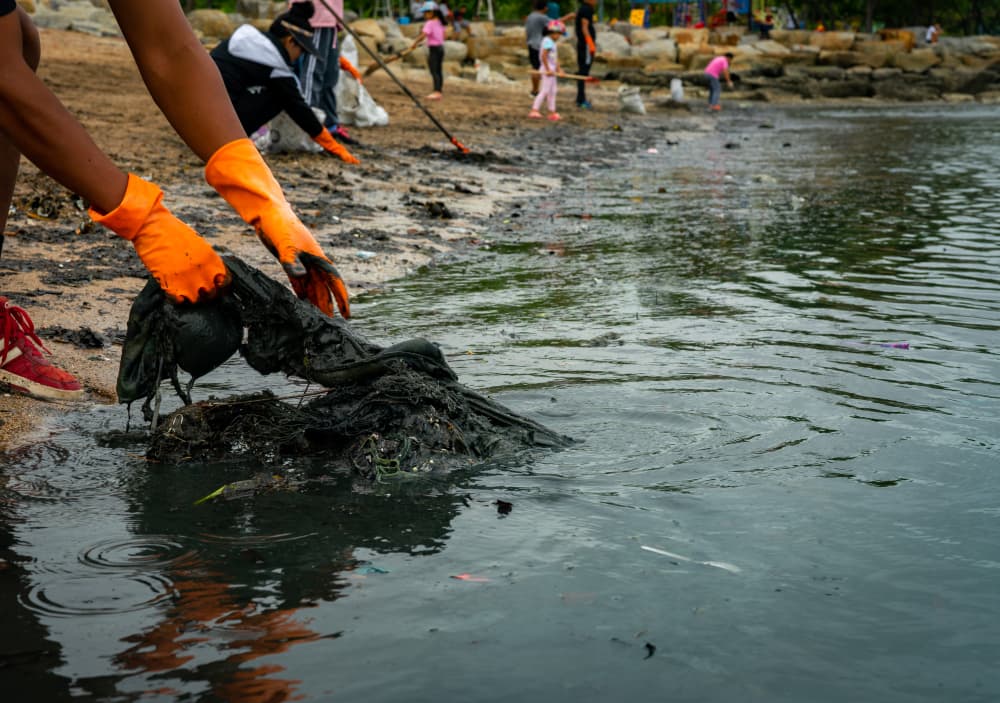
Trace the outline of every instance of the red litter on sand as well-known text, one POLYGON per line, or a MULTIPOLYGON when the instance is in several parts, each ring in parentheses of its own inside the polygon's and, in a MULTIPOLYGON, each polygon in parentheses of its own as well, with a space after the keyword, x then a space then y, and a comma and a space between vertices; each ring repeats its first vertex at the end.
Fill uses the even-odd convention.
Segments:
POLYGON ((475 576, 466 572, 461 574, 453 575, 450 578, 470 582, 489 582, 490 579, 483 577, 475 576))

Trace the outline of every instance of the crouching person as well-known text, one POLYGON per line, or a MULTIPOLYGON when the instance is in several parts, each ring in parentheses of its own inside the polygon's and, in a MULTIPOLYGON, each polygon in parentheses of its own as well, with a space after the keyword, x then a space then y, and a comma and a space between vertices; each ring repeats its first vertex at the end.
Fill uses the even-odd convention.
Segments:
POLYGON ((310 20, 314 8, 311 2, 297 2, 285 13, 274 20, 267 32, 263 32, 251 25, 243 25, 211 52, 211 56, 217 65, 234 108, 246 134, 250 135, 283 111, 311 138, 324 149, 349 164, 356 164, 360 161, 349 153, 320 122, 305 99, 294 66, 304 53, 314 53, 310 20))

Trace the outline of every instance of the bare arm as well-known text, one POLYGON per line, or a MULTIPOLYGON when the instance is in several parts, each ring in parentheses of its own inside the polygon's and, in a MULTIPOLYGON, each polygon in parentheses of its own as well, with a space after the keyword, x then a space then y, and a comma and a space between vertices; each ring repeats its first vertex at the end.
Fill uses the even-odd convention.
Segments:
MULTIPOLYGON (((9 208, 12 198, 21 154, 15 146, 0 132, 0 250, 2 250, 3 239, 9 208)), ((19 8, 16 13, 18 17, 21 30, 21 41, 20 46, 22 57, 32 71, 36 70, 39 62, 40 47, 37 33, 25 14, 19 8)), ((12 41, 11 45, 15 50, 19 44, 12 41)))
POLYGON ((175 130, 201 159, 206 161, 223 145, 246 136, 235 113, 217 68, 194 34, 176 0, 108 0, 135 59, 149 92, 175 130))
MULTIPOLYGON (((96 145, 79 123, 35 74, 30 60, 37 64, 37 56, 26 56, 23 49, 26 39, 30 47, 33 30, 22 9, 0 18, 0 134, 6 138, 8 152, 18 151, 57 181, 85 198, 97 209, 108 212, 119 204, 125 192, 128 178, 96 145)), ((3 174, 4 179, 13 174, 3 174)))
POLYGON ((412 51, 423 42, 426 38, 426 34, 421 33, 417 37, 413 42, 407 51, 407 53, 412 51))

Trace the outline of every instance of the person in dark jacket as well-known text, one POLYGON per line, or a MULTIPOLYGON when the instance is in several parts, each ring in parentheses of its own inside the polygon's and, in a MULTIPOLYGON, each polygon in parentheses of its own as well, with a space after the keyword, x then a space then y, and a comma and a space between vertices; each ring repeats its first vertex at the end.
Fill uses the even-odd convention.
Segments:
MULTIPOLYGON (((578 75, 589 76, 592 64, 597 51, 596 42, 596 29, 594 24, 596 0, 581 0, 581 4, 575 15, 575 33, 577 40, 578 75)), ((578 80, 576 104, 579 108, 590 109, 592 104, 587 100, 584 80, 578 80)))
POLYGON ((313 4, 306 2, 292 4, 291 9, 274 20, 266 33, 248 24, 240 26, 232 35, 211 51, 211 56, 218 67, 237 115, 245 131, 250 135, 283 111, 311 138, 328 152, 351 164, 360 163, 323 126, 304 98, 294 65, 304 52, 314 52, 311 41, 313 33, 309 20, 313 13, 313 4))

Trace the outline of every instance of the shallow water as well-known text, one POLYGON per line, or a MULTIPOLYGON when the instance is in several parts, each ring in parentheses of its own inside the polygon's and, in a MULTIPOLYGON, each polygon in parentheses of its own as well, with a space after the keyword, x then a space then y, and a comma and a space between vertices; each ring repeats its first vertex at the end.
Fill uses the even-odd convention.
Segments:
MULTIPOLYGON (((686 701, 992 701, 1000 694, 1000 518, 998 456, 1000 281, 1000 146, 996 109, 725 113, 717 130, 651 134, 622 169, 590 168, 566 190, 513 210, 492 236, 495 255, 433 269, 355 306, 359 326, 379 342, 422 335, 440 342, 464 382, 582 442, 567 451, 513 459, 443 481, 363 485, 343 476, 296 493, 221 505, 191 505, 222 482, 248 477, 254 467, 145 466, 141 443, 107 437, 124 422, 118 407, 69 416, 50 440, 9 459, 0 505, 14 539, 0 597, 15 627, 4 626, 5 651, 21 652, 0 675, 53 700, 74 696, 104 700, 504 700, 668 699, 686 701)), ((195 394, 266 385, 234 363, 195 394)))

